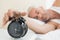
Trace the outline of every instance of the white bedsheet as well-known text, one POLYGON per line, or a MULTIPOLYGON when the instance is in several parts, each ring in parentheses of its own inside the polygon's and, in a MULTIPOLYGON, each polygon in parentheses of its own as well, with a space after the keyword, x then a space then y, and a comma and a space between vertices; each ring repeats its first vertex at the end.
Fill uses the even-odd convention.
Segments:
POLYGON ((54 31, 48 32, 48 33, 43 35, 39 34, 35 34, 33 31, 29 30, 28 32, 23 38, 17 39, 12 38, 8 33, 7 30, 3 29, 0 29, 0 40, 60 40, 60 29, 54 31))
POLYGON ((42 37, 42 40, 60 40, 60 29, 57 29, 57 30, 49 32, 42 37))
POLYGON ((6 29, 0 29, 0 40, 35 40, 36 36, 34 32, 30 30, 28 30, 27 34, 22 38, 16 39, 11 37, 8 33, 6 29))

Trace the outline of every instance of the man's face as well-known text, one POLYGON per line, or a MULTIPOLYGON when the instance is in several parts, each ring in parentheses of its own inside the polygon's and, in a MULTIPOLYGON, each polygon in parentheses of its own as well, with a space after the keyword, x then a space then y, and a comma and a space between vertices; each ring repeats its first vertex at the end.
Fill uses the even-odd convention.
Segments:
POLYGON ((39 19, 37 20, 42 20, 43 21, 45 17, 44 16, 44 11, 43 11, 40 9, 33 8, 29 11, 29 15, 28 16, 32 18, 39 19))

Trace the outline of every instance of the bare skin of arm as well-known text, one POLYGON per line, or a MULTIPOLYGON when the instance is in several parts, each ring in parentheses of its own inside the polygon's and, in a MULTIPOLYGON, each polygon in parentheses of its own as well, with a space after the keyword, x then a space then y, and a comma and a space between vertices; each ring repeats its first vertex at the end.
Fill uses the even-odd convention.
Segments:
POLYGON ((37 24, 34 20, 30 20, 30 18, 29 17, 25 17, 26 21, 27 24, 29 28, 33 31, 38 34, 44 34, 49 32, 50 31, 55 30, 56 26, 55 24, 57 23, 51 22, 47 23, 42 25, 38 23, 37 24), (53 23, 54 23, 54 24, 53 25, 53 23))

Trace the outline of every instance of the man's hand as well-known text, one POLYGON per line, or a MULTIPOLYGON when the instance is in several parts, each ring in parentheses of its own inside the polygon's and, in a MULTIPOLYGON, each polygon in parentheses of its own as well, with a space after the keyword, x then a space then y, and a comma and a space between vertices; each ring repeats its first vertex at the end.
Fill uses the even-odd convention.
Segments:
POLYGON ((26 14, 26 12, 20 12, 12 10, 8 10, 8 12, 4 14, 3 21, 3 26, 9 21, 13 19, 14 18, 20 17, 21 16, 25 16, 26 14))

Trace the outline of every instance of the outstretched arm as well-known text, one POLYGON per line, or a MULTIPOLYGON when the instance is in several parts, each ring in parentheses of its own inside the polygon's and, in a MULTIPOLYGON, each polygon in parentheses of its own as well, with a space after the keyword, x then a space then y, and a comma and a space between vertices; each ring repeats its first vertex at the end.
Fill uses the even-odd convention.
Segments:
POLYGON ((26 19, 26 23, 30 29, 36 33, 40 34, 44 34, 50 32, 48 31, 52 31, 55 30, 56 26, 55 24, 57 24, 55 22, 51 22, 44 24, 41 25, 41 21, 40 23, 34 20, 32 20, 32 18, 27 17, 23 17, 26 19))
MULTIPOLYGON (((42 33, 43 34, 48 32, 52 30, 55 30, 55 26, 51 24, 47 24, 41 25, 37 22, 33 20, 30 20, 32 19, 26 16, 23 16, 26 21, 26 23, 30 29, 34 31, 36 33, 42 33)), ((3 22, 4 26, 8 21, 9 23, 9 17, 11 17, 15 16, 13 12, 17 12, 16 11, 13 11, 11 10, 9 11, 5 14, 3 20, 4 18, 3 22)), ((19 15, 19 12, 16 13, 16 15, 19 15)), ((21 14, 20 15, 21 17, 21 14)))

